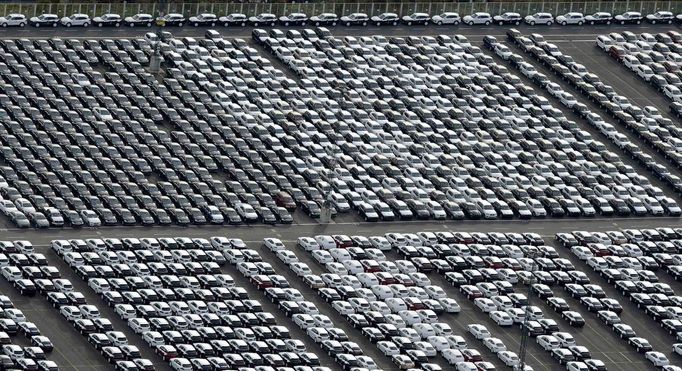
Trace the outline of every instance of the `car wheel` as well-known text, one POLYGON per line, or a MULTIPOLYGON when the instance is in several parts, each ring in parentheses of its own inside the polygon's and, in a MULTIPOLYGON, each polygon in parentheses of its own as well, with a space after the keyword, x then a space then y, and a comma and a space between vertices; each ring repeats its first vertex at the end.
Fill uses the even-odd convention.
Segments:
POLYGON ((88 27, 90 24, 87 22, 83 24, 83 27, 88 27))
POLYGON ((246 22, 242 22, 241 25, 241 27, 245 27, 246 26, 246 22))
POLYGON ((289 22, 285 22, 284 26, 289 26, 289 22))
POLYGON ((320 22, 315 22, 315 26, 319 26, 320 24, 320 22))
MULTIPOLYGON (((256 22, 255 22, 252 24, 256 27, 258 27, 259 24, 256 22)), ((227 28, 227 23, 225 25, 227 28)))
POLYGON ((549 26, 553 23, 550 21, 549 21, 545 24, 548 26, 549 26))
POLYGON ((499 23, 498 21, 498 25, 502 26, 504 24, 501 20, 499 23))
POLYGON ((566 26, 567 24, 566 20, 565 22, 564 20, 561 24, 561 25, 566 26))
POLYGON ((99 28, 103 27, 103 24, 101 23, 99 23, 98 26, 99 27, 101 27, 99 28))
POLYGON ((407 22, 407 25, 410 26, 412 25, 412 22, 407 22))
POLYGON ((24 24, 23 22, 19 24, 19 27, 24 27, 25 26, 25 22, 24 24))
POLYGON ((376 26, 380 26, 381 24, 382 23, 378 22, 377 21, 376 26))
POLYGON ((595 24, 594 21, 590 21, 590 25, 594 25, 595 24))
POLYGON ((440 26, 444 23, 442 21, 438 21, 436 24, 440 26))
POLYGON ((666 23, 671 24, 672 22, 672 20, 668 20, 668 22, 666 23))
POLYGON ((6 23, 2 23, 2 27, 5 28, 9 25, 6 23))
POLYGON ((215 27, 215 22, 213 22, 209 25, 211 25, 211 27, 215 27))
POLYGON ((393 26, 397 26, 398 22, 396 21, 395 20, 392 24, 393 26))
POLYGON ((427 21, 425 21, 424 24, 424 26, 428 26, 429 22, 427 21))
POLYGON ((652 20, 651 23, 652 24, 656 24, 656 20, 652 20))
POLYGON ((146 25, 147 27, 151 27, 152 25, 151 21, 150 23, 149 21, 146 25))
POLYGON ((178 27, 182 27, 183 25, 183 24, 181 21, 179 24, 178 22, 178 27))
POLYGON ((200 26, 199 25, 198 22, 195 22, 194 25, 196 27, 200 26))
POLYGON ((535 24, 535 21, 531 21, 530 24, 532 26, 536 25, 535 24))
POLYGON ((36 22, 35 27, 40 27, 40 25, 41 24, 37 23, 36 22))
POLYGON ((273 27, 275 26, 275 22, 273 22, 270 24, 272 28, 273 27))
POLYGON ((584 25, 583 24, 583 21, 579 21, 578 24, 580 26, 584 25))
POLYGON ((641 21, 639 20, 635 23, 637 24, 641 24, 641 21))
POLYGON ((490 21, 486 21, 484 24, 487 26, 490 25, 490 21))
POLYGON ((363 26, 367 26, 367 22, 363 22, 362 25, 363 26))
POLYGON ((301 25, 301 26, 305 26, 306 24, 306 22, 302 22, 301 25))

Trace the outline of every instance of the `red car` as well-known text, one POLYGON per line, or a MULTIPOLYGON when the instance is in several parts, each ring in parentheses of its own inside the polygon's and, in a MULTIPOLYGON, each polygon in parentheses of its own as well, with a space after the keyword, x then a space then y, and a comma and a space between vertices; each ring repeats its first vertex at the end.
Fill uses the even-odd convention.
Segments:
POLYGON ((353 241, 349 236, 345 235, 334 235, 332 236, 338 248, 345 248, 352 247, 353 245, 353 241))
POLYGON ((613 58, 620 62, 623 58, 623 56, 627 55, 627 52, 623 47, 615 45, 617 46, 612 46, 609 50, 609 55, 613 58))
POLYGON ((169 361, 173 358, 174 358, 178 357, 178 353, 175 347, 171 345, 161 345, 156 348, 156 353, 164 359, 162 360, 169 361))

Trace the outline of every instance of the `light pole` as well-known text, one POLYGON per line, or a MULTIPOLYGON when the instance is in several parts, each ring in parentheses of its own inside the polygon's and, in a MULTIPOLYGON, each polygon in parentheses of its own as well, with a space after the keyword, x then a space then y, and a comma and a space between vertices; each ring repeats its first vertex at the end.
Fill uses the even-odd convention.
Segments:
POLYGON ((335 169, 337 165, 337 160, 338 148, 336 144, 332 144, 331 146, 327 147, 327 154, 330 158, 328 166, 329 168, 329 172, 328 181, 329 185, 326 191, 325 197, 321 207, 320 214, 320 223, 327 224, 331 222, 333 206, 333 185, 335 177, 335 169))
POLYGON ((161 26, 164 21, 160 18, 161 14, 165 14, 165 0, 160 0, 158 5, 157 12, 155 20, 156 28, 156 40, 153 46, 154 46, 153 54, 150 58, 150 64, 149 69, 150 73, 154 74, 158 74, 161 70, 161 65, 162 59, 160 51, 161 38, 162 38, 161 26))
POLYGON ((532 286, 534 279, 534 273, 536 264, 535 257, 537 252, 533 250, 530 250, 528 256, 532 260, 530 268, 530 274, 531 272, 530 281, 528 287, 526 309, 524 314, 524 318, 523 322, 521 326, 522 331, 520 344, 519 355, 519 370, 524 370, 526 365, 525 360, 527 348, 527 344, 529 335, 528 333, 527 324, 530 320, 530 311, 532 299, 532 286))

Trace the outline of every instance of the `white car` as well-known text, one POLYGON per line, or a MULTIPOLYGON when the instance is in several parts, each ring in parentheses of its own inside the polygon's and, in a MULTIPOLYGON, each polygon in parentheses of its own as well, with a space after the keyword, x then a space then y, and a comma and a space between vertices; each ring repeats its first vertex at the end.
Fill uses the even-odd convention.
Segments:
POLYGON ((514 367, 520 364, 520 360, 517 354, 511 351, 502 351, 497 353, 498 358, 507 366, 512 367, 514 367))
POLYGON ((481 340, 492 336, 491 334, 485 326, 480 324, 471 324, 467 325, 467 331, 473 335, 476 339, 481 340))
POLYGON ((60 22, 64 27, 80 26, 85 27, 89 26, 91 22, 90 17, 86 14, 78 14, 78 13, 70 16, 61 18, 60 22))
POLYGON ((439 25, 458 25, 461 21, 459 14, 454 12, 444 12, 443 14, 432 16, 432 23, 439 25))
POLYGON ((446 313, 457 313, 461 312, 461 307, 457 302, 455 299, 449 298, 442 298, 436 300, 442 305, 446 313))
POLYGON ((490 337, 483 340, 483 344, 492 352, 496 354, 503 351, 506 351, 507 349, 503 341, 498 338, 492 337, 490 337))
POLYGON ((509 326, 513 325, 514 321, 513 320, 507 313, 503 311, 497 310, 498 311, 494 311, 490 312, 490 317, 500 326, 509 326))
POLYGON ((162 335, 162 334, 156 331, 148 331, 144 333, 143 333, 142 337, 143 339, 150 347, 155 348, 158 346, 163 345, 165 344, 165 340, 162 335))
POLYGON ((536 341, 544 350, 549 351, 559 348, 561 345, 560 341, 555 337, 551 335, 541 335, 536 338, 536 341))
POLYGON ((100 219, 99 217, 94 211, 90 210, 83 210, 79 213, 81 217, 85 223, 86 226, 94 227, 98 227, 102 224, 100 219))
POLYGON ((554 19, 552 15, 548 13, 539 12, 531 15, 529 15, 524 18, 524 22, 530 25, 550 25, 554 23, 554 19))
POLYGON ((679 355, 682 355, 682 343, 674 343, 672 349, 673 347, 673 352, 679 355))
POLYGON ((9 15, 0 18, 0 27, 4 28, 10 26, 24 27, 28 22, 26 16, 22 14, 7 14, 9 15))
POLYGON ((264 246, 270 250, 270 251, 275 252, 286 249, 285 245, 284 244, 280 239, 276 238, 264 238, 263 243, 264 246))
POLYGON ((583 362, 577 361, 566 362, 566 370, 569 371, 589 371, 588 365, 583 362))
POLYGON ((289 266, 294 263, 299 262, 298 258, 294 252, 289 250, 281 250, 277 252, 276 251, 276 256, 284 263, 289 266))
POLYGON ((465 16, 462 20, 464 24, 473 25, 490 25, 492 21, 492 17, 489 13, 483 12, 477 12, 470 15, 465 16))
POLYGON ((659 367, 665 366, 670 364, 670 362, 667 358, 662 352, 654 351, 650 351, 645 353, 645 358, 651 362, 654 366, 659 367))
POLYGON ((322 249, 329 250, 337 247, 336 243, 333 237, 328 235, 318 235, 314 237, 314 239, 322 249))
POLYGON ((425 353, 427 357, 434 357, 437 355, 437 351, 429 342, 423 341, 417 341, 413 344, 415 345, 415 349, 424 352, 424 355, 425 353))
POLYGON ((569 333, 567 332, 555 332, 551 334, 559 341, 561 347, 568 347, 576 344, 574 337, 569 333))
POLYGON ((306 251, 313 251, 321 248, 319 244, 314 238, 310 237, 299 237, 297 241, 297 244, 306 251))
POLYGON ((563 15, 557 16, 555 22, 561 25, 581 25, 585 22, 585 18, 582 13, 574 12, 570 12, 563 15))
POLYGON ((393 341, 380 341, 378 342, 377 343, 377 348, 385 355, 389 357, 393 356, 394 355, 400 354, 400 350, 393 341))
POLYGON ((317 251, 313 251, 312 255, 315 260, 319 263, 323 265, 334 262, 334 258, 333 257, 328 251, 324 250, 315 250, 317 251))
POLYGON ((412 13, 414 14, 407 15, 402 17, 402 22, 407 25, 410 26, 414 24, 419 24, 428 25, 430 21, 430 16, 426 13, 412 13))
POLYGON ((497 309, 497 307, 494 302, 490 299, 486 298, 478 298, 474 299, 474 305, 479 308, 479 309, 485 313, 488 313, 497 309))
MULTIPOLYGON (((197 26, 204 25, 213 27, 217 24, 218 19, 216 15, 211 13, 203 13, 196 16, 190 17, 188 23, 197 26)), ((246 19, 244 16, 244 22, 246 19)))
POLYGON ((460 350, 454 349, 445 349, 441 351, 441 354, 446 361, 451 365, 455 365, 461 362, 464 362, 464 358, 460 350))
POLYGON ((675 17, 675 16, 672 12, 666 11, 659 11, 652 14, 649 14, 645 17, 647 21, 651 23, 651 24, 662 23, 666 23, 670 24, 674 21, 675 17))
POLYGON ((178 357, 171 359, 170 364, 171 368, 175 371, 191 371, 194 369, 192 364, 188 359, 179 357, 178 357))
POLYGON ((340 23, 347 26, 356 25, 366 26, 370 19, 366 13, 352 13, 347 16, 342 16, 340 19, 340 23))

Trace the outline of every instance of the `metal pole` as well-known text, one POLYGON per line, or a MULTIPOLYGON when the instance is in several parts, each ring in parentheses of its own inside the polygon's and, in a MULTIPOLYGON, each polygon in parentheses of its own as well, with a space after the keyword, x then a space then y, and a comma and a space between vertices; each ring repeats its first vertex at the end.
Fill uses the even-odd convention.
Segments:
POLYGON ((532 259, 530 274, 531 272, 530 280, 527 292, 527 300, 525 314, 523 322, 521 326, 522 328, 522 333, 520 345, 519 355, 520 365, 520 369, 523 370, 526 365, 525 361, 526 351, 528 339, 527 324, 530 320, 529 321, 530 310, 532 299, 532 286, 534 279, 533 273, 535 269, 535 259, 534 261, 535 252, 531 252, 528 257, 532 259))
POLYGON ((325 199, 322 205, 320 215, 320 223, 326 224, 331 222, 333 202, 333 189, 332 185, 334 184, 335 175, 334 171, 336 167, 337 163, 336 159, 338 151, 336 145, 332 145, 328 150, 328 154, 331 158, 329 165, 329 178, 328 176, 329 184, 329 188, 326 190, 325 199))

